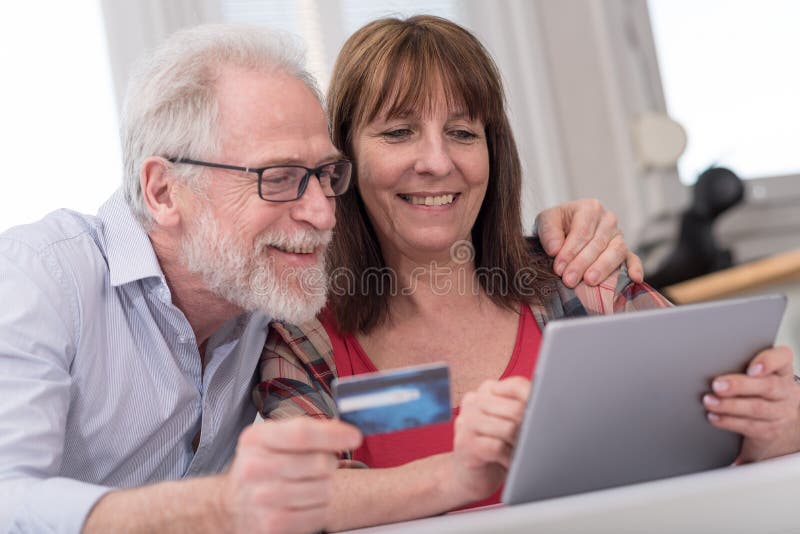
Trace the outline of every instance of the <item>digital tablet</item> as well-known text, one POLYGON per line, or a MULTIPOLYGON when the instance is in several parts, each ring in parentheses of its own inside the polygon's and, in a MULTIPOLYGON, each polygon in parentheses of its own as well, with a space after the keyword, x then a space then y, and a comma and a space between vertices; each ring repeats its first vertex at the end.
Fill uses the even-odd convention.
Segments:
POLYGON ((710 390, 710 379, 721 374, 744 371, 753 356, 774 343, 786 303, 786 296, 773 295, 689 305, 610 316, 590 317, 550 322, 545 328, 528 404, 501 499, 506 505, 529 502, 690 473, 730 465, 737 455, 742 441, 739 435, 713 427, 707 420, 701 397, 710 390))

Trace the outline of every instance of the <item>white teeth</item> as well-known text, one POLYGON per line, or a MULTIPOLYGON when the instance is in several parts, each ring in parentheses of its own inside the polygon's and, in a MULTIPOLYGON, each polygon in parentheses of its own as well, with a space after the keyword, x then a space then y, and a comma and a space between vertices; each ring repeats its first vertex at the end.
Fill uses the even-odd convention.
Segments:
POLYGON ((296 254, 309 254, 314 252, 314 248, 284 248, 276 247, 285 252, 296 254))
POLYGON ((437 206, 451 204, 454 200, 456 195, 452 194, 443 194, 445 195, 433 196, 426 196, 426 197, 402 195, 402 198, 414 205, 437 206))

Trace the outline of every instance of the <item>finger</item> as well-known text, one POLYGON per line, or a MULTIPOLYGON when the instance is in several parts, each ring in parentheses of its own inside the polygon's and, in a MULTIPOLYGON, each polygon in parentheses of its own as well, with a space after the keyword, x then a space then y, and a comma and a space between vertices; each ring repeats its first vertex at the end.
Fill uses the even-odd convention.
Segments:
POLYGON ((485 463, 497 463, 508 469, 510 462, 512 447, 504 441, 484 436, 475 436, 468 445, 470 450, 475 457, 485 463))
POLYGON ((248 427, 249 433, 247 445, 268 449, 272 451, 297 452, 334 452, 355 449, 360 445, 362 437, 359 431, 355 427, 337 420, 318 420, 305 417, 298 417, 280 421, 269 421, 248 427))
POLYGON ((504 442, 511 446, 515 444, 519 427, 518 422, 499 417, 492 416, 484 414, 475 414, 463 418, 459 417, 458 427, 460 432, 466 432, 477 437, 483 437, 496 439, 504 442))
POLYGON ((780 346, 763 350, 754 357, 748 366, 747 375, 755 377, 772 374, 776 374, 780 376, 793 376, 793 355, 791 349, 785 346, 780 346))
POLYGON ((531 381, 521 376, 514 376, 498 381, 492 381, 489 391, 494 395, 520 401, 526 403, 531 391, 531 381))
POLYGON ((608 210, 602 215, 592 238, 568 265, 564 279, 565 283, 578 283, 581 278, 587 278, 587 283, 598 284, 621 265, 628 252, 628 248, 617 225, 617 216, 608 210), (613 247, 613 253, 610 257, 610 265, 601 265, 597 268, 591 269, 609 247, 613 247))
POLYGON ((629 278, 634 282, 639 284, 644 283, 644 270, 642 262, 638 255, 637 255, 631 251, 629 251, 626 257, 626 262, 629 278))
POLYGON ((723 415, 719 415, 714 413, 708 413, 708 421, 715 427, 731 431, 752 439, 770 441, 777 437, 777 427, 774 423, 760 420, 723 415))
POLYGON ((755 420, 766 421, 778 421, 784 419, 790 415, 785 403, 773 402, 758 398, 737 398, 722 399, 708 394, 703 396, 703 403, 706 409, 715 414, 720 416, 724 415, 755 420))
POLYGON ((714 395, 721 398, 740 397, 758 397, 774 401, 778 401, 788 398, 795 393, 795 385, 791 377, 771 375, 754 378, 741 374, 736 375, 724 375, 713 380, 711 385, 714 395))
POLYGON ((472 414, 478 415, 482 414, 490 416, 502 418, 514 422, 520 421, 523 416, 525 408, 525 403, 515 399, 489 394, 472 392, 466 394, 462 397, 460 416, 472 414))
MULTIPOLYGON (((568 233, 564 243, 555 259, 554 268, 556 273, 560 276, 565 275, 567 267, 578 255, 587 244, 591 242, 595 235, 595 232, 602 219, 601 209, 598 201, 596 205, 597 210, 589 209, 579 209, 573 213, 568 229, 568 233)), ((576 278, 575 283, 579 280, 583 273, 581 270, 580 276, 576 278)), ((569 285, 569 280, 564 279, 564 282, 569 285)))
POLYGON ((539 240, 548 256, 555 257, 560 250, 564 242, 565 237, 564 226, 569 220, 562 216, 562 210, 567 208, 560 206, 543 210, 536 218, 536 230, 539 240))
POLYGON ((523 419, 526 406, 526 402, 515 399, 510 399, 496 396, 491 398, 488 402, 481 403, 481 412, 489 416, 497 417, 518 423, 523 419))
POLYGON ((565 278, 571 281, 575 278, 570 274, 574 271, 576 273, 585 268, 586 270, 583 277, 588 285, 595 286, 605 280, 620 268, 629 251, 620 233, 610 241, 606 247, 602 249, 590 265, 584 267, 584 264, 593 260, 589 259, 594 252, 593 244, 588 245, 581 253, 567 268, 567 274, 565 278))
MULTIPOLYGON (((509 411, 516 413, 517 410, 523 410, 530 392, 531 386, 530 380, 520 376, 514 376, 501 380, 487 380, 483 382, 475 393, 477 397, 476 401, 481 408, 494 408, 502 413, 509 411), (513 410, 506 408, 514 406, 513 410), (511 400, 513 404, 507 402, 511 400)), ((466 399, 470 398, 465 394, 466 399)))

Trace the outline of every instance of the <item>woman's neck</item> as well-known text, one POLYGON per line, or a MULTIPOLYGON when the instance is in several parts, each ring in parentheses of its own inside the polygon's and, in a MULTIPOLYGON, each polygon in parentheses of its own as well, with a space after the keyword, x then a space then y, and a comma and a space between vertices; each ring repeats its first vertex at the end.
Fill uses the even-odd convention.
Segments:
POLYGON ((479 283, 475 266, 472 260, 461 263, 448 257, 437 259, 433 257, 412 259, 407 257, 397 257, 387 261, 387 265, 397 280, 397 292, 391 296, 389 303, 390 313, 394 320, 401 320, 412 315, 416 317, 441 313, 447 313, 455 309, 479 305, 485 294, 479 283))

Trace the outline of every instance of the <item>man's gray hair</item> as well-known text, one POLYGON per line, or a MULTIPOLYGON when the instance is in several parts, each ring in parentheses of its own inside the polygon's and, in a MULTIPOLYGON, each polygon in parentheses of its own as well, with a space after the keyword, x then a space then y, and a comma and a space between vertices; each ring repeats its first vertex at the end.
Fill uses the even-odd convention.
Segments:
MULTIPOLYGON (((139 178, 141 167, 145 159, 151 156, 204 159, 214 158, 219 152, 220 138, 217 126, 218 111, 215 84, 224 67, 230 66, 267 72, 280 70, 302 81, 322 103, 321 93, 313 76, 304 67, 304 51, 295 36, 257 27, 238 25, 204 25, 174 33, 146 59, 139 63, 130 80, 123 109, 121 130, 123 153, 125 198, 138 220, 148 229, 154 222, 145 204, 139 178)), ((199 185, 203 172, 194 167, 187 167, 181 171, 177 168, 172 172, 194 186, 199 185)))

